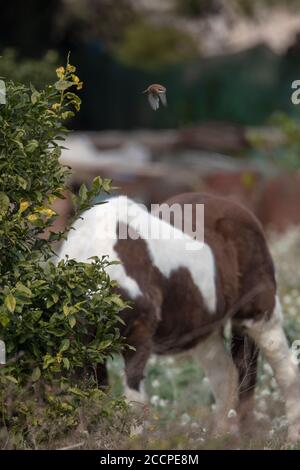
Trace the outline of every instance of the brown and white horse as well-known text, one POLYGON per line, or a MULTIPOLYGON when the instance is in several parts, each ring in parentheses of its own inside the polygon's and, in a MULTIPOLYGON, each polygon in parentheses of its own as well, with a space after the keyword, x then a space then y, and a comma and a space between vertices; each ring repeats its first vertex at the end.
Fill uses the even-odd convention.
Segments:
MULTIPOLYGON (((239 205, 223 198, 205 194, 189 193, 179 195, 167 201, 164 206, 176 210, 190 207, 190 221, 195 236, 185 232, 172 220, 166 222, 159 217, 159 211, 155 214, 149 212, 124 196, 109 199, 107 203, 93 207, 78 220, 61 250, 60 257, 69 256, 81 261, 88 261, 89 257, 107 255, 112 260, 119 259, 121 263, 109 267, 110 277, 117 281, 120 291, 124 298, 133 301, 133 308, 122 311, 126 326, 122 332, 135 350, 128 350, 124 353, 127 396, 129 400, 142 402, 146 399, 143 388, 144 369, 151 354, 172 354, 190 350, 203 368, 210 382, 216 403, 216 432, 226 432, 240 425, 247 426, 252 413, 258 355, 260 349, 272 368, 284 396, 289 424, 289 439, 295 441, 300 439, 300 384, 297 365, 294 364, 282 326, 281 306, 276 291, 276 284, 273 264, 261 226, 251 213, 239 205), (197 236, 197 206, 204 207, 204 241, 197 236), (223 336, 224 327, 229 320, 232 332, 231 353, 225 346, 223 336), (236 409, 239 423, 231 412, 236 409)), ((100 366, 99 371, 106 379, 105 368, 100 366)))

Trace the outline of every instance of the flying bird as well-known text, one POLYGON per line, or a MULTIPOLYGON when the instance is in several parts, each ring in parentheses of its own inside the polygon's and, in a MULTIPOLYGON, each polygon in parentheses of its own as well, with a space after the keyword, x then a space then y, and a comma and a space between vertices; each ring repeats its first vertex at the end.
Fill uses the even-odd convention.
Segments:
POLYGON ((159 107, 160 101, 165 106, 167 105, 166 92, 166 88, 163 86, 159 84, 151 84, 147 89, 142 92, 144 93, 148 93, 148 98, 150 105, 153 110, 157 110, 159 107))

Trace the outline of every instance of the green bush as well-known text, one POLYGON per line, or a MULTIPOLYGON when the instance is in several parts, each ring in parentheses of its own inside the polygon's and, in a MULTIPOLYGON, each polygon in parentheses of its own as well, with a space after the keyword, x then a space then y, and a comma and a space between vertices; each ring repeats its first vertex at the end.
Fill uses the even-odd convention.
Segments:
POLYGON ((198 49, 196 43, 190 35, 171 26, 157 26, 141 22, 130 25, 124 35, 123 41, 116 50, 118 58, 125 64, 147 70, 151 70, 163 67, 169 65, 184 62, 198 55, 198 49))
MULTIPOLYGON (((93 371, 108 356, 123 349, 123 341, 119 333, 119 312, 124 306, 122 300, 112 292, 112 284, 105 270, 108 260, 95 258, 89 264, 67 259, 54 265, 52 243, 65 235, 52 233, 47 239, 43 234, 51 226, 56 215, 51 206, 55 198, 64 198, 69 170, 59 164, 59 159, 66 130, 62 122, 80 108, 80 99, 71 89, 81 89, 82 84, 75 73, 75 68, 68 63, 66 67, 57 68, 58 81, 40 90, 10 81, 6 82, 6 97, 1 83, 2 97, 0 109, 0 339, 4 340, 7 350, 7 365, 0 369, 0 401, 2 425, 9 429, 24 429, 24 423, 29 423, 32 416, 29 403, 33 395, 39 404, 45 403, 44 414, 59 417, 64 409, 69 412, 78 396, 85 399, 95 386, 93 371), (23 396, 21 408, 18 393, 23 396), (29 401, 25 402, 24 393, 29 401)), ((92 199, 104 190, 108 192, 110 182, 97 177, 89 190, 82 185, 78 196, 73 196, 76 214, 90 207, 92 199)), ((70 427, 73 421, 67 420, 70 427)))
POLYGON ((0 53, 0 77, 3 77, 7 80, 11 80, 28 85, 31 83, 38 88, 42 88, 48 84, 52 83, 55 78, 55 74, 54 71, 58 63, 58 54, 54 51, 49 51, 40 59, 35 59, 27 58, 19 59, 15 49, 9 48, 1 52, 0 53))
POLYGON ((290 116, 282 112, 277 112, 270 118, 268 123, 273 127, 273 131, 277 137, 274 142, 267 133, 259 132, 255 130, 249 132, 248 139, 252 147, 252 155, 256 158, 264 161, 268 161, 277 167, 284 170, 293 172, 300 168, 300 120, 298 116, 290 116))

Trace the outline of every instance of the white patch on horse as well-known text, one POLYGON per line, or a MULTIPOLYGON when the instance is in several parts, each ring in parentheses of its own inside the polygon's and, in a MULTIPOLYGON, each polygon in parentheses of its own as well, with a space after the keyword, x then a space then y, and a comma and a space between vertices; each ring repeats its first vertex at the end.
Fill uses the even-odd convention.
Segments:
MULTIPOLYGON (((72 258, 82 261, 89 262, 88 258, 95 255, 107 255, 110 261, 119 259, 114 247, 117 242, 116 236, 117 222, 126 223, 132 229, 137 231, 147 245, 152 262, 167 279, 172 273, 182 267, 188 269, 196 286, 199 290, 208 309, 213 314, 216 310, 215 262, 212 251, 208 245, 193 239, 189 236, 166 222, 150 214, 136 203, 124 196, 109 199, 106 204, 95 206, 83 214, 83 218, 76 221, 74 225, 75 230, 70 232, 67 242, 63 246, 60 255, 61 259, 67 254, 72 258), (151 237, 151 233, 160 234, 159 238, 151 237), (151 232, 149 235, 149 227, 151 227, 151 232)), ((125 289, 131 298, 135 299, 142 294, 137 282, 127 274, 122 264, 111 265, 107 270, 111 278, 118 282, 121 288, 125 289)))
MULTIPOLYGON (((166 222, 152 215, 139 206, 135 202, 124 197, 120 197, 110 201, 111 204, 116 204, 121 208, 124 204, 130 213, 135 214, 131 219, 129 218, 129 227, 137 231, 146 242, 151 259, 153 263, 166 278, 169 278, 172 273, 182 267, 187 268, 191 274, 194 283, 201 293, 208 310, 213 314, 216 310, 216 306, 215 263, 213 254, 211 248, 206 244, 193 239, 189 236, 166 222), (159 234, 159 238, 151 237, 151 233, 159 234), (149 235, 149 227, 151 227, 151 231, 149 235)), ((119 210, 121 222, 128 223, 125 215, 125 211, 119 210), (122 221, 122 214, 124 214, 124 218, 122 221)))
MULTIPOLYGON (((100 206, 95 206, 83 214, 83 219, 78 219, 73 226, 75 230, 70 232, 67 240, 62 247, 59 255, 61 259, 67 255, 72 259, 84 262, 92 262, 89 258, 96 255, 100 257, 106 255, 110 261, 114 261, 118 260, 118 255, 114 249, 114 245, 116 242, 117 221, 110 201, 100 206)), ((109 266, 106 270, 111 278, 117 282, 128 294, 133 299, 143 295, 136 281, 127 274, 122 264, 120 263, 109 266)))

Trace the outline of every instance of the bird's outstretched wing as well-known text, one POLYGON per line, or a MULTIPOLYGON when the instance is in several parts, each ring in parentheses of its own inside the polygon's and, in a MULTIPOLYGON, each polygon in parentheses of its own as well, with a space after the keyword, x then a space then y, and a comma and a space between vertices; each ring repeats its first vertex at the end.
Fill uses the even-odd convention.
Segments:
POLYGON ((159 107, 159 100, 158 96, 152 93, 149 93, 148 95, 148 99, 151 107, 153 110, 157 110, 159 107))
POLYGON ((159 92, 159 97, 161 101, 164 106, 167 106, 167 102, 166 93, 165 91, 163 92, 159 92))

